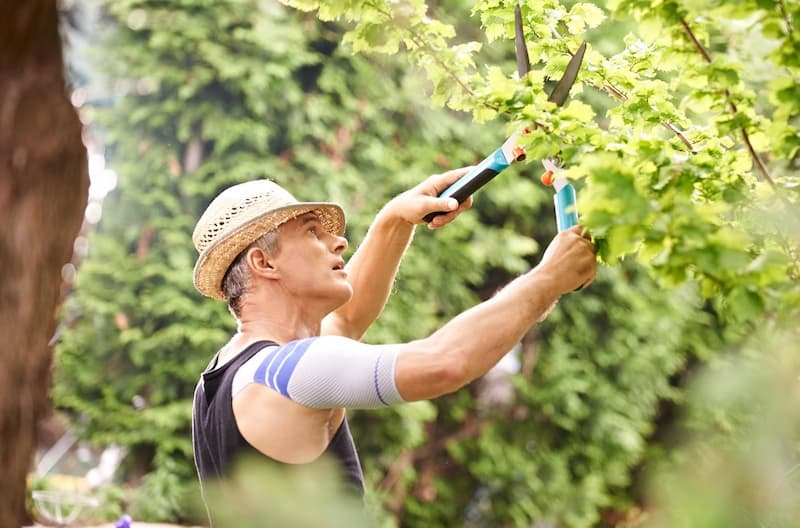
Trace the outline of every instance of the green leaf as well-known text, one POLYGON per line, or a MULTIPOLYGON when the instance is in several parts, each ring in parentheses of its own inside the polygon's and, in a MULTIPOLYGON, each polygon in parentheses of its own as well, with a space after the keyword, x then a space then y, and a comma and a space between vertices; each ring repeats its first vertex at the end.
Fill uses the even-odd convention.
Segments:
POLYGON ((560 112, 560 116, 563 118, 571 118, 583 122, 591 122, 595 115, 592 107, 578 100, 571 100, 560 112))

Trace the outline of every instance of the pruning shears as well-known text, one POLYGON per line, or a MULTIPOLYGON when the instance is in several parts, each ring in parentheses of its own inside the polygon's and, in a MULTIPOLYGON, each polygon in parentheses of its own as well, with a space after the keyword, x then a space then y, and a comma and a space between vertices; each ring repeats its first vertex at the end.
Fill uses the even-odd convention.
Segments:
MULTIPOLYGON (((564 176, 559 175, 561 168, 554 158, 541 160, 545 171, 540 179, 545 186, 553 186, 555 191, 554 200, 556 215, 557 230, 560 232, 578 224, 578 220, 575 189, 564 176)), ((553 102, 558 106, 562 106, 566 100, 578 74, 586 49, 586 43, 584 40, 568 63, 564 73, 549 96, 547 100, 553 102)), ((515 40, 517 64, 520 78, 526 76, 530 70, 530 65, 524 35, 520 7, 518 3, 515 7, 515 40)))
MULTIPOLYGON (((517 144, 517 137, 528 132, 529 128, 524 128, 509 137, 499 148, 442 192, 438 197, 454 197, 461 203, 512 163, 526 160, 525 149, 517 144)), ((552 159, 542 160, 545 171, 541 179, 545 185, 552 185, 556 191, 554 198, 558 231, 562 231, 577 224, 576 196, 574 187, 562 176, 558 175, 561 170, 556 161, 552 159)), ((547 99, 559 106, 564 104, 577 77, 586 49, 584 41, 569 62, 564 73, 547 99)), ((525 77, 531 69, 524 36, 520 6, 515 5, 515 42, 518 71, 520 78, 525 77)), ((444 212, 434 212, 425 216, 423 221, 428 222, 444 212)))

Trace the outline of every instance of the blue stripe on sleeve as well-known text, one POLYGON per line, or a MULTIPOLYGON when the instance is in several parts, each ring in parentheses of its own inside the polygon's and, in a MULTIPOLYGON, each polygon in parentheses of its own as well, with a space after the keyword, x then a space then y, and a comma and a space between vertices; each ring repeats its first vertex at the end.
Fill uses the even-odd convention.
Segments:
POLYGON ((295 348, 280 367, 276 377, 276 382, 277 390, 284 396, 289 397, 288 390, 288 385, 292 375, 300 359, 309 347, 315 340, 315 338, 300 340, 295 348))
POLYGON ((278 353, 269 365, 265 384, 276 391, 275 378, 280 367, 286 358, 294 349, 297 345, 296 340, 283 346, 279 349, 278 353))
POLYGON ((266 379, 266 375, 267 369, 271 361, 277 353, 277 352, 281 350, 281 347, 277 347, 270 352, 260 364, 256 370, 254 376, 254 381, 263 384, 267 385, 266 379))

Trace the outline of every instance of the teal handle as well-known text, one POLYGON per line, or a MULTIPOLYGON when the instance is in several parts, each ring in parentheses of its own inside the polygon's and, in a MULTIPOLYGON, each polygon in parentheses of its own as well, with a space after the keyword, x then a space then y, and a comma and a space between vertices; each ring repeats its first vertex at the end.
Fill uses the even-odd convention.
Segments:
POLYGON ((497 149, 480 163, 438 195, 440 197, 454 197, 461 203, 478 188, 487 182, 510 165, 510 161, 506 159, 502 147, 497 149), (464 189, 470 189, 467 193, 463 192, 464 189))
POLYGON ((576 199, 577 201, 575 188, 571 184, 567 184, 554 195, 554 200, 556 215, 557 228, 558 232, 563 231, 578 224, 578 217, 576 199))

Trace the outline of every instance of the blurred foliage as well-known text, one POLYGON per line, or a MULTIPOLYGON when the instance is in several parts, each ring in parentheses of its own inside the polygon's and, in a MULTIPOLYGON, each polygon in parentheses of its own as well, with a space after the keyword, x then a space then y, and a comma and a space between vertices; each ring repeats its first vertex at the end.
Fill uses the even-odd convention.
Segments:
POLYGON ((45 476, 37 475, 33 475, 28 477, 28 481, 26 484, 26 507, 27 511, 36 514, 36 506, 33 497, 34 492, 39 491, 49 491, 53 489, 53 487, 49 481, 45 476))
MULTIPOLYGON (((249 455, 238 462, 230 479, 223 484, 213 483, 204 487, 204 497, 213 516, 213 525, 225 528, 253 528, 265 526, 265 521, 273 528, 311 528, 321 526, 337 526, 357 528, 365 528, 372 525, 364 510, 360 496, 343 490, 337 477, 338 468, 335 461, 328 459, 312 466, 300 465, 278 465, 249 455)), ((197 502, 194 507, 205 509, 204 504, 197 502)))
POLYGON ((95 491, 95 495, 99 504, 97 509, 92 512, 94 518, 98 522, 119 519, 124 513, 127 503, 127 495, 126 491, 122 486, 114 484, 108 484, 95 491))
MULTIPOLYGON (((420 2, 348 2, 347 23, 323 21, 268 0, 183 1, 93 0, 103 11, 103 30, 91 58, 107 81, 107 90, 94 89, 80 115, 106 144, 106 158, 119 176, 119 187, 108 196, 63 315, 66 327, 57 348, 55 403, 75 418, 83 436, 99 444, 116 443, 130 448, 125 477, 142 484, 130 503, 136 521, 203 519, 188 497, 197 495, 190 439, 191 397, 200 372, 235 327, 223 303, 202 298, 192 287, 192 227, 207 203, 227 185, 255 178, 273 178, 301 199, 340 201, 346 209, 352 252, 383 202, 431 173, 479 161, 521 122, 536 119, 558 134, 532 133, 529 161, 558 153, 578 180, 581 216, 593 228, 606 263, 592 287, 563 298, 550 317, 527 335, 519 353, 521 372, 489 379, 437 400, 350 415, 368 481, 367 505, 380 526, 597 526, 636 516, 642 505, 641 467, 661 464, 673 440, 662 433, 684 400, 683 381, 695 366, 740 341, 765 319, 787 319, 800 303, 797 282, 787 278, 798 258, 796 155, 796 110, 782 71, 798 72, 784 52, 777 72, 751 77, 755 57, 746 46, 752 40, 768 48, 783 36, 733 24, 741 41, 735 48, 709 20, 697 30, 728 66, 703 67, 676 37, 654 39, 624 34, 666 24, 660 10, 633 21, 589 4, 528 3, 524 5, 534 71, 522 82, 513 75, 512 2, 479 2, 442 1, 427 8, 420 2), (590 49, 571 103, 560 111, 543 102, 542 82, 559 76, 571 47, 590 28, 590 49), (766 111, 753 121, 723 124, 724 93, 717 80, 730 90, 749 79, 769 88, 753 107, 766 111), (769 163, 778 188, 756 181, 734 126, 766 128, 759 146, 773 145, 769 163), (685 129, 698 149, 693 155, 659 123, 666 118, 685 129), (596 88, 609 82, 628 92, 623 105, 596 88), (410 28, 428 40, 414 47, 406 42, 410 28), (697 99, 711 105, 703 112, 684 108, 697 99), (460 113, 430 106, 430 99, 473 114, 460 113), (483 42, 450 47, 452 37, 483 42), (429 81, 408 64, 409 59, 429 75, 429 81), (708 84, 707 95, 686 86, 708 84), (353 48, 385 52, 353 55, 353 48), (499 387, 511 396, 491 397, 499 387)), ((555 230, 550 193, 536 182, 539 169, 532 165, 507 170, 478 194, 473 210, 437 233, 420 228, 401 268, 391 300, 365 340, 383 343, 417 339, 533 265, 555 230)), ((345 3, 330 2, 325 13, 332 19, 345 3)), ((265 491, 255 505, 271 507, 265 491)), ((241 475, 256 482, 271 476, 241 475)), ((741 1, 740 12, 757 8, 741 1)))
POLYGON ((798 350, 800 327, 782 328, 770 324, 736 351, 719 359, 694 376, 686 409, 676 443, 680 446, 651 473, 650 483, 654 514, 645 525, 654 527, 719 528, 753 527, 788 528, 797 526, 800 512, 800 357, 798 350))

